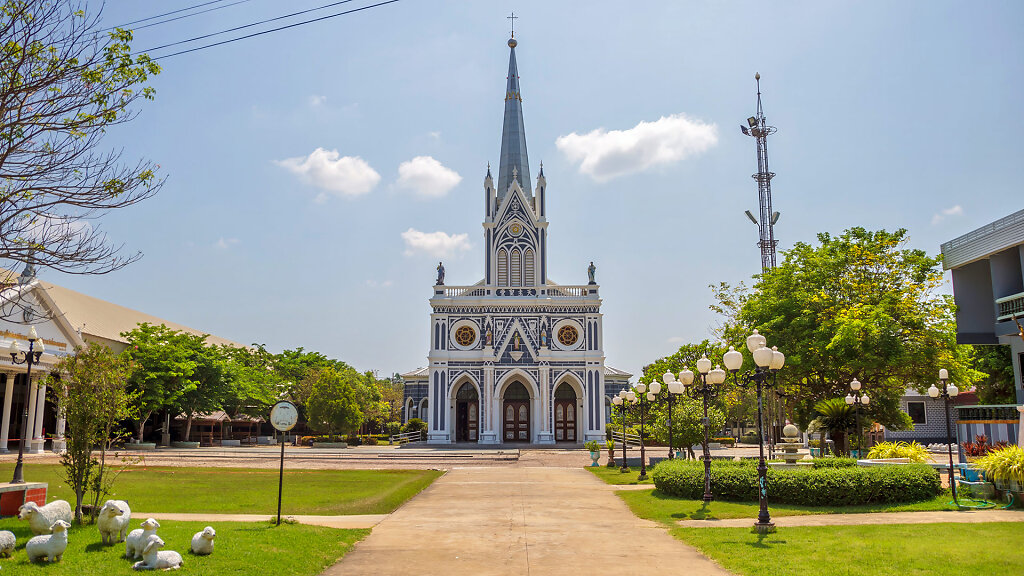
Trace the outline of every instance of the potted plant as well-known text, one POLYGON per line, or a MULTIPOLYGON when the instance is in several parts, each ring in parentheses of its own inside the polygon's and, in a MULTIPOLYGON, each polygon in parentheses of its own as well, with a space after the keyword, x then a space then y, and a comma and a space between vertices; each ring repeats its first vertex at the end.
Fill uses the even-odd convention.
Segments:
POLYGON ((974 465, 979 469, 984 471, 986 476, 994 480, 1000 486, 1005 486, 1004 490, 1019 492, 1024 484, 1024 449, 1016 445, 1010 445, 990 451, 975 460, 974 465))
POLYGON ((588 440, 584 445, 585 449, 586 449, 590 452, 590 456, 592 460, 592 467, 596 467, 599 466, 598 461, 600 457, 600 449, 598 444, 596 440, 588 440))
POLYGON ((615 441, 610 438, 606 440, 606 447, 608 451, 608 460, 607 467, 612 468, 616 467, 615 456, 615 441))

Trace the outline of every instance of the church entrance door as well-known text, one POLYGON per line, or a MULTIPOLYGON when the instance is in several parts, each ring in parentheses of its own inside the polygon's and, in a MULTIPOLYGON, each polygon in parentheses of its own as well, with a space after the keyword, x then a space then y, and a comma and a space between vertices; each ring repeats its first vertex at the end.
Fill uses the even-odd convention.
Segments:
POLYGON ((577 400, 575 392, 569 384, 563 382, 556 390, 555 394, 554 405, 555 438, 556 442, 577 442, 576 428, 577 400))
POLYGON ((478 438, 479 408, 478 395, 474 386, 466 381, 459 389, 456 396, 456 442, 476 442, 478 438))
POLYGON ((530 442, 530 399, 528 391, 522 383, 517 381, 512 383, 505 391, 503 401, 503 442, 530 442))

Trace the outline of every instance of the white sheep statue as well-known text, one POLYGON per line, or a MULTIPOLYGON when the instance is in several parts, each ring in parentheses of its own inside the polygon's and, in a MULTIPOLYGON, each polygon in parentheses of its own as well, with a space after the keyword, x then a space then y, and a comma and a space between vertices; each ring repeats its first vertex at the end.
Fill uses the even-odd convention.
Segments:
POLYGON ((99 512, 97 519, 97 524, 103 544, 115 544, 125 540, 130 522, 131 514, 130 508, 125 501, 115 500, 107 500, 99 512))
POLYGON ((214 548, 214 540, 216 533, 213 527, 207 526, 202 531, 198 532, 192 537, 191 544, 191 552, 196 555, 208 555, 212 553, 214 548))
POLYGON ((48 562, 60 561, 67 546, 68 540, 67 528, 70 528, 70 523, 63 520, 57 520, 50 527, 50 534, 35 536, 28 541, 25 548, 29 561, 34 561, 39 559, 46 558, 48 562))
POLYGON ((4 530, 6 531, 0 531, 0 558, 11 556, 16 546, 16 537, 12 532, 4 530))
POLYGON ((55 500, 41 507, 31 501, 24 503, 19 509, 18 519, 28 520, 33 533, 37 535, 48 534, 54 522, 61 520, 69 524, 72 520, 72 512, 69 503, 63 500, 55 500))
POLYGON ((165 545, 164 541, 158 536, 154 534, 147 538, 143 552, 143 560, 135 563, 132 567, 136 570, 170 570, 180 568, 183 562, 182 556, 178 552, 172 551, 164 551, 158 550, 165 545))
POLYGON ((156 534, 156 530, 161 526, 154 518, 149 518, 141 523, 142 528, 133 530, 128 535, 126 539, 126 549, 125 558, 132 559, 137 559, 142 558, 143 551, 146 542, 149 537, 156 534))

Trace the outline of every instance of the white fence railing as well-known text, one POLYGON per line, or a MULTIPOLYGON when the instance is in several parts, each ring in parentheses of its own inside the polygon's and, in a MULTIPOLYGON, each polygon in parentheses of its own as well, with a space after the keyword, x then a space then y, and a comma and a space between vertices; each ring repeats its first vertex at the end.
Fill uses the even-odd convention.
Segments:
POLYGON ((408 432, 390 436, 390 443, 400 445, 420 442, 425 441, 425 432, 421 431, 417 431, 413 432, 408 432))
POLYGON ((623 436, 623 432, 612 431, 611 436, 613 441, 617 442, 617 446, 621 446, 624 436, 626 441, 625 443, 627 447, 632 446, 640 446, 640 438, 638 434, 626 434, 623 436))
POLYGON ((523 286, 489 286, 474 285, 470 286, 435 286, 434 291, 434 297, 453 298, 498 297, 525 297, 578 299, 592 297, 596 298, 598 293, 598 287, 594 285, 579 285, 569 286, 565 285, 523 286))

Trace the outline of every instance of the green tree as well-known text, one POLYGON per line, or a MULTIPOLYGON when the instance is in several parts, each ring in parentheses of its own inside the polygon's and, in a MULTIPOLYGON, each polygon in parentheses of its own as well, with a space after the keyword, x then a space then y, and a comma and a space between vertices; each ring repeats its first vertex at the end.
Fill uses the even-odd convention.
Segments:
POLYGON ((973 345, 971 363, 974 368, 985 375, 976 385, 980 404, 1012 404, 1016 403, 1011 347, 1007 345, 973 345))
MULTIPOLYGON (((685 448, 692 459, 694 456, 693 445, 701 444, 704 438, 703 415, 703 401, 683 396, 674 403, 672 413, 672 438, 674 446, 685 448)), ((667 445, 669 440, 668 413, 667 404, 654 411, 651 426, 652 435, 657 441, 667 445)), ((714 406, 709 406, 708 414, 709 422, 709 436, 714 437, 724 427, 726 418, 722 410, 714 406)))
POLYGON ((175 337, 182 338, 189 351, 189 358, 194 365, 192 372, 180 381, 181 387, 174 402, 169 406, 177 413, 185 416, 184 440, 189 440, 192 422, 196 415, 221 410, 225 401, 231 396, 232 386, 226 361, 222 348, 208 345, 206 341, 207 335, 201 336, 179 332, 175 337))
POLYGON ((290 399, 298 405, 305 406, 312 391, 313 373, 325 368, 331 368, 338 372, 352 369, 349 365, 341 361, 329 358, 321 353, 317 352, 308 352, 300 347, 294 350, 286 350, 274 357, 273 366, 275 371, 283 382, 290 399))
POLYGON ((822 431, 822 444, 824 448, 824 433, 828 432, 834 442, 837 449, 846 453, 845 443, 847 431, 855 427, 855 411, 853 406, 847 404, 843 398, 833 398, 820 401, 814 407, 818 415, 817 419, 822 431))
POLYGON ((120 246, 110 243, 102 229, 90 223, 111 210, 130 206, 155 194, 164 182, 155 175, 157 167, 146 161, 122 163, 121 152, 102 149, 103 137, 111 128, 134 119, 139 99, 153 99, 154 88, 144 85, 150 76, 158 74, 161 68, 146 55, 131 55, 132 32, 122 29, 104 30, 97 11, 85 3, 66 0, 4 0, 0 2, 0 190, 0 258, 78 273, 103 273, 115 270, 139 258, 141 254, 120 255, 120 246))
POLYGON ((306 379, 311 381, 311 392, 307 402, 308 421, 311 427, 322 432, 330 434, 347 434, 357 430, 363 419, 358 396, 358 391, 363 384, 361 375, 353 369, 338 373, 334 368, 326 367, 308 375, 306 379))
POLYGON ((133 416, 133 395, 128 389, 128 378, 133 367, 126 358, 116 355, 106 346, 92 343, 86 348, 77 348, 74 355, 66 356, 58 363, 55 372, 60 377, 49 377, 53 398, 67 426, 66 448, 60 459, 64 478, 75 494, 75 521, 82 523, 82 506, 88 494, 93 493, 93 520, 98 509, 96 505, 100 498, 108 493, 114 477, 107 460, 107 452, 113 442, 121 438, 118 423, 133 416))
POLYGON ((227 377, 231 384, 227 397, 223 403, 225 411, 232 416, 243 414, 254 416, 261 416, 267 414, 269 408, 284 393, 282 377, 274 369, 274 355, 268 352, 264 344, 254 344, 249 348, 239 348, 221 345, 220 351, 226 362, 227 377))
POLYGON ((755 327, 786 354, 786 366, 779 374, 781 390, 793 399, 798 423, 804 428, 814 415, 816 402, 847 395, 849 382, 857 377, 872 400, 867 416, 893 429, 906 425, 906 419, 899 416, 898 401, 907 386, 923 389, 935 381, 938 369, 947 368, 955 381, 967 386, 982 376, 969 366, 969 350, 956 344, 954 306, 951 297, 936 293, 943 279, 938 257, 928 256, 924 251, 906 248, 907 234, 903 229, 892 232, 852 228, 837 236, 820 233, 817 246, 800 242, 784 254, 783 263, 761 275, 750 294, 739 294, 726 284, 713 287, 718 301, 717 307, 728 318, 721 331, 739 348, 743 337, 755 327))
POLYGON ((157 326, 142 322, 136 329, 121 334, 128 341, 128 346, 122 354, 133 363, 134 368, 129 379, 129 389, 134 392, 136 412, 135 423, 138 441, 142 443, 145 424, 154 412, 176 406, 190 385, 197 364, 191 336, 168 328, 162 324, 157 326))

